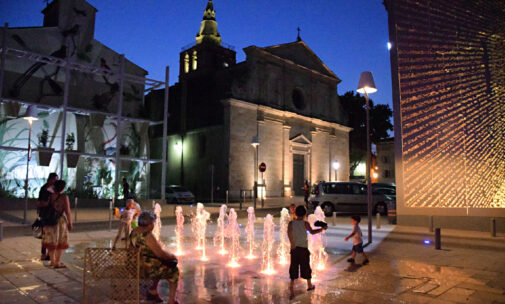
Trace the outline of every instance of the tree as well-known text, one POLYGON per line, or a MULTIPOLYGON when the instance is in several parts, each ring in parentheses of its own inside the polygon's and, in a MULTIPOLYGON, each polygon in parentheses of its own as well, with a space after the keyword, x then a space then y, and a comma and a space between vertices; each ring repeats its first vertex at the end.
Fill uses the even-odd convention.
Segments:
MULTIPOLYGON (((366 113, 365 109, 366 101, 365 97, 350 91, 339 97, 343 108, 348 116, 348 126, 354 129, 349 133, 350 163, 350 169, 352 173, 360 162, 364 161, 366 158, 366 113)), ((374 105, 370 98, 370 123, 371 143, 376 144, 380 141, 389 137, 389 131, 393 131, 393 126, 391 121, 392 111, 388 105, 382 104, 374 105)))

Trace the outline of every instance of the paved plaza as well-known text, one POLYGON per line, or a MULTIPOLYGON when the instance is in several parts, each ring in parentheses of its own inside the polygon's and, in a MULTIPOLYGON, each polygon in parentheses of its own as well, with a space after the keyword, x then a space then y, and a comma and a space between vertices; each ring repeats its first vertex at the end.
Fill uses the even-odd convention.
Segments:
MULTIPOLYGON (((384 225, 378 230, 374 230, 373 244, 366 247, 371 263, 365 266, 349 265, 346 261, 350 252, 351 243, 342 240, 352 230, 347 217, 339 217, 335 226, 330 225, 326 233, 329 258, 326 270, 315 277, 316 291, 306 292, 305 282, 299 281, 295 286, 296 297, 290 302, 288 291, 289 280, 287 266, 276 266, 276 274, 268 276, 260 273, 261 259, 252 260, 240 259, 241 268, 226 268, 227 259, 218 255, 211 241, 216 227, 215 223, 210 224, 207 231, 207 240, 209 261, 201 262, 193 249, 194 242, 189 224, 185 226, 185 250, 193 253, 180 258, 179 264, 182 274, 178 289, 178 299, 180 303, 241 303, 450 303, 505 303, 505 235, 491 238, 488 233, 448 230, 442 232, 442 250, 434 250, 432 237, 426 228, 418 228, 384 225), (430 240, 431 244, 424 244, 424 240, 430 240)), ((0 298, 2 303, 79 303, 82 299, 82 284, 83 252, 86 247, 109 247, 116 231, 99 231, 77 232, 71 234, 71 248, 64 254, 63 260, 69 268, 63 269, 51 269, 38 260, 40 241, 28 236, 6 238, 0 244, 0 298)), ((165 225, 162 229, 162 240, 170 250, 174 249, 174 225, 165 225)), ((263 218, 259 218, 256 225, 256 238, 259 246, 262 239, 263 218)), ((160 294, 168 294, 167 284, 160 283, 160 294)), ((366 238, 366 218, 361 225, 366 238)), ((244 227, 246 219, 240 219, 239 223, 244 227)), ((245 236, 241 244, 245 248, 245 236)))

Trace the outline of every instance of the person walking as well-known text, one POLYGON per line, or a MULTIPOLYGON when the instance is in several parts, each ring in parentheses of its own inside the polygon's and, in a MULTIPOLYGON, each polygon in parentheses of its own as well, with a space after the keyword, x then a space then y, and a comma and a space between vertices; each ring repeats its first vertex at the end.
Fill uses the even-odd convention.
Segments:
POLYGON ((123 178, 122 182, 123 192, 123 196, 126 203, 126 200, 130 198, 129 183, 128 183, 126 178, 123 178))
MULTIPOLYGON (((45 184, 40 188, 39 193, 37 205, 37 213, 39 217, 44 213, 46 207, 49 201, 49 196, 55 192, 53 188, 54 184, 58 179, 58 174, 54 173, 50 173, 45 184)), ((50 260, 49 256, 46 249, 41 245, 41 260, 44 261, 50 260)), ((42 228, 42 237, 44 232, 42 228)))
POLYGON ((60 261, 64 250, 68 248, 68 232, 72 230, 72 224, 69 199, 68 196, 63 193, 66 183, 62 180, 57 180, 54 184, 54 193, 50 195, 49 201, 47 206, 48 210, 44 219, 42 220, 46 222, 44 225, 44 233, 42 241, 43 247, 47 249, 51 261, 50 265, 56 268, 65 268, 66 266, 60 261))

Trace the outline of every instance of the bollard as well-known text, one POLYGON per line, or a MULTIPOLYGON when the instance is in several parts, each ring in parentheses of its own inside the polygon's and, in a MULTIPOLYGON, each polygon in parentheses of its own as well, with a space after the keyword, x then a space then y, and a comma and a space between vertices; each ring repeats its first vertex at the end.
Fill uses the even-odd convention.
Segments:
POLYGON ((4 240, 3 239, 3 221, 0 221, 0 241, 4 240))
POLYGON ((491 237, 496 237, 496 220, 494 217, 490 219, 490 229, 491 237))
POLYGON ((155 207, 155 200, 152 200, 152 208, 154 211, 155 207))
POLYGON ((429 228, 429 232, 433 232, 434 231, 433 228, 434 224, 433 223, 433 216, 429 216, 429 225, 428 223, 429 228))
POLYGON ((112 227, 111 228, 112 224, 112 215, 114 202, 114 198, 110 201, 109 208, 109 231, 111 231, 112 227))
POLYGON ((229 190, 226 190, 226 205, 228 205, 229 199, 229 190))
POLYGON ((379 211, 376 215, 376 229, 380 229, 381 227, 381 215, 379 211))
POLYGON ((245 204, 245 191, 242 191, 242 200, 240 200, 240 205, 239 210, 242 210, 243 204, 244 202, 245 204))
POLYGON ((77 221, 77 211, 78 199, 79 198, 75 197, 74 202, 74 223, 78 222, 77 221))
POLYGON ((336 226, 336 218, 337 212, 333 212, 332 217, 332 225, 335 226, 336 226))
POLYGON ((435 231, 435 249, 437 250, 441 250, 441 228, 436 228, 435 231))

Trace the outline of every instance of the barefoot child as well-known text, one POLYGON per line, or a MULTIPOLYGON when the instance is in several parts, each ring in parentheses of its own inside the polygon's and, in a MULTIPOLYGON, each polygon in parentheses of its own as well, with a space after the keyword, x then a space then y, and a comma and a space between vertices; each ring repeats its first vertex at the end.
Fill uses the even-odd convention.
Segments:
POLYGON ((291 281, 289 286, 290 292, 290 299, 294 299, 294 292, 293 288, 294 282, 298 278, 300 273, 302 278, 307 280, 307 291, 315 290, 315 286, 311 282, 311 275, 312 271, 310 267, 310 253, 308 249, 307 231, 313 234, 320 233, 327 228, 318 229, 314 230, 306 220, 304 219, 307 212, 304 206, 300 205, 295 208, 296 219, 290 222, 288 226, 288 235, 291 246, 291 262, 289 272, 291 281))
POLYGON ((352 236, 353 238, 352 256, 347 261, 351 263, 355 262, 356 253, 361 253, 364 259, 362 263, 364 265, 368 265, 369 261, 366 255, 363 250, 363 245, 362 234, 361 230, 359 226, 359 223, 361 219, 360 216, 352 216, 351 218, 351 222, 353 226, 353 229, 351 234, 345 238, 345 241, 348 241, 352 236))
POLYGON ((125 247, 129 249, 129 235, 131 231, 131 224, 133 217, 141 213, 137 211, 134 207, 135 207, 134 202, 132 199, 128 199, 126 203, 126 207, 124 211, 119 215, 120 217, 121 223, 119 228, 118 233, 114 241, 114 243, 112 249, 115 249, 117 241, 120 239, 121 235, 124 230, 125 236, 125 247))

